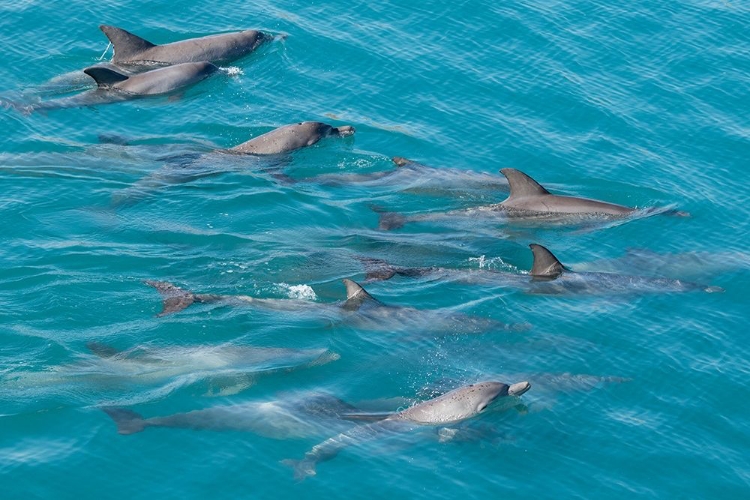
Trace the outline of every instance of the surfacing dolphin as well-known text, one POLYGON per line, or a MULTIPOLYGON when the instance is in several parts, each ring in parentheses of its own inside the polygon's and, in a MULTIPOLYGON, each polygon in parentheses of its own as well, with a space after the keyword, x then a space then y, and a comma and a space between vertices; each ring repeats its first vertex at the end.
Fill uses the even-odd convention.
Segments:
POLYGON ((621 219, 638 214, 662 213, 685 216, 684 212, 651 209, 643 210, 602 201, 585 198, 552 194, 533 179, 519 170, 506 168, 499 170, 507 178, 510 188, 510 195, 501 203, 443 212, 420 214, 409 216, 388 212, 380 213, 379 229, 384 230, 397 229, 410 222, 427 221, 434 221, 466 218, 511 221, 532 221, 542 224, 573 224, 588 220, 606 220, 621 219))
POLYGON ((263 155, 274 155, 287 153, 316 144, 325 137, 345 137, 353 135, 355 131, 354 127, 347 125, 335 127, 325 123, 313 121, 305 121, 280 127, 226 150, 218 150, 223 152, 240 154, 263 155))
POLYGON ((474 284, 478 283, 519 288, 533 294, 572 294, 587 295, 665 293, 686 292, 699 290, 709 293, 723 291, 720 287, 704 285, 681 280, 599 272, 574 272, 562 265, 558 259, 546 248, 537 244, 530 244, 533 255, 533 264, 529 274, 524 274, 486 269, 455 269, 436 267, 413 268, 394 266, 378 259, 360 258, 366 267, 366 280, 371 281, 387 280, 395 276, 414 278, 425 277, 442 277, 449 280, 474 284))
POLYGON ((211 392, 223 395, 236 393, 252 385, 258 377, 298 369, 322 365, 339 359, 339 355, 326 349, 297 349, 247 346, 228 344, 215 345, 158 347, 140 346, 123 351, 91 341, 87 346, 94 356, 83 356, 75 363, 61 365, 37 372, 21 371, 7 373, 1 380, 2 384, 19 389, 40 390, 44 387, 57 387, 75 383, 76 390, 119 391, 131 391, 138 386, 151 386, 169 383, 176 387, 206 381, 211 392))
POLYGON ((518 404, 518 398, 532 387, 529 382, 521 382, 511 385, 493 381, 487 381, 461 387, 436 398, 415 405, 407 409, 390 415, 376 423, 359 426, 319 443, 306 453, 302 460, 287 459, 282 462, 294 469, 295 478, 301 480, 316 474, 316 468, 319 463, 332 459, 342 450, 349 446, 379 438, 392 433, 413 431, 421 427, 430 426, 449 427, 476 416, 486 410, 490 405, 507 407, 518 404))
POLYGON ((198 62, 184 63, 156 69, 142 73, 129 76, 106 66, 94 66, 84 69, 84 73, 93 78, 97 85, 97 89, 88 91, 70 97, 45 101, 32 105, 31 110, 45 110, 89 106, 124 101, 144 97, 162 95, 177 91, 200 82, 216 72, 218 68, 210 62, 198 62))
POLYGON ((328 320, 341 321, 358 328, 381 331, 400 330, 457 333, 480 333, 497 330, 519 331, 529 329, 527 324, 506 324, 491 319, 437 310, 420 310, 413 308, 385 304, 373 297, 357 283, 349 279, 343 279, 347 293, 347 300, 337 303, 327 304, 297 299, 279 299, 259 298, 243 295, 197 294, 180 288, 167 282, 149 280, 144 283, 157 289, 163 298, 163 310, 156 316, 161 317, 178 312, 196 303, 220 303, 230 305, 248 305, 273 310, 301 313, 307 316, 318 316, 328 320))
POLYGON ((123 29, 107 25, 101 25, 100 28, 113 45, 114 51, 112 63, 119 65, 138 65, 142 66, 155 65, 172 65, 181 63, 207 61, 217 64, 230 62, 250 54, 264 42, 270 40, 271 36, 259 31, 254 30, 214 35, 180 41, 162 45, 156 45, 123 29))
POLYGON ((281 167, 286 159, 283 155, 307 147, 313 146, 326 137, 346 137, 355 134, 354 126, 347 125, 335 127, 326 123, 314 121, 306 121, 279 127, 231 148, 222 148, 204 153, 168 156, 162 159, 167 165, 137 182, 132 186, 113 195, 113 205, 120 206, 134 203, 156 189, 170 185, 178 184, 236 169, 253 169, 266 172, 276 179, 286 184, 290 182, 290 178, 282 172, 281 167), (218 159, 216 154, 227 155, 236 155, 232 162, 226 157, 218 159))

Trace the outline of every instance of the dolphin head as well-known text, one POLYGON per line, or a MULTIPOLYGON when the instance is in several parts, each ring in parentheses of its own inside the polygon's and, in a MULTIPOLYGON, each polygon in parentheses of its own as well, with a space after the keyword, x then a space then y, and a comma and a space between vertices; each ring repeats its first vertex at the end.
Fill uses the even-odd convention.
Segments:
POLYGON ((505 399, 509 397, 512 398, 522 395, 531 388, 531 384, 527 382, 520 382, 510 385, 499 382, 480 382, 466 388, 471 388, 467 401, 471 407, 473 405, 475 413, 481 413, 486 410, 489 406, 504 408, 514 406, 518 403, 512 399, 505 399), (509 404, 500 404, 501 399, 509 404))
POLYGON ((470 390, 467 400, 469 404, 474 406, 474 411, 479 414, 496 402, 506 397, 516 397, 520 396, 529 390, 531 386, 529 382, 525 381, 510 385, 503 383, 494 381, 478 382, 466 388, 470 390))
POLYGON ((520 396, 530 388, 529 382, 522 382, 511 385, 495 381, 485 381, 458 388, 439 397, 414 406, 398 414, 397 418, 423 424, 448 424, 458 422, 475 416, 483 412, 491 405, 496 406, 495 401, 506 400, 511 406, 518 403, 515 398, 505 399, 509 396, 520 396))

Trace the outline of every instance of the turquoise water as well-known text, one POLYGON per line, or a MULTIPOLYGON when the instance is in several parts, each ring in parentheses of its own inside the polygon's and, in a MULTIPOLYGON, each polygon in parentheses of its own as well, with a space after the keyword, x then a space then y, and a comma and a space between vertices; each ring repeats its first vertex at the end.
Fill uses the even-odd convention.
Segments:
MULTIPOLYGON (((51 79, 96 63, 108 46, 98 24, 118 25, 157 43, 249 28, 284 36, 178 96, 26 115, 9 108, 0 112, 0 217, 3 222, 0 346, 0 479, 4 498, 409 497, 678 497, 737 498, 750 496, 747 318, 750 125, 750 8, 741 1, 637 2, 423 2, 417 6, 392 2, 185 2, 175 5, 140 2, 3 2, 0 26, 5 71, 0 74, 3 101, 61 97, 41 90, 51 79), (461 385, 485 379, 533 383, 516 409, 488 411, 467 424, 465 437, 441 443, 433 430, 363 443, 318 466, 318 475, 299 483, 281 460, 300 457, 328 434, 280 440, 236 430, 153 429, 122 436, 100 406, 122 406, 148 416, 325 393, 371 411, 393 411, 461 385), (495 174, 501 167, 519 168, 555 191, 640 207, 675 206, 692 217, 654 216, 599 229, 511 226, 501 223, 413 224, 394 231, 379 231, 376 209, 412 214, 469 207, 503 200, 505 191, 461 190, 447 195, 388 182, 339 184, 282 182, 253 161, 209 153, 215 148, 233 146, 275 127, 304 119, 356 126, 354 138, 328 139, 283 161, 284 173, 298 180, 322 175, 392 170, 391 155, 407 156, 435 168, 495 174), (446 332, 434 332, 435 315, 366 329, 329 306, 346 297, 341 278, 364 279, 363 256, 403 265, 526 272, 532 264, 528 243, 547 245, 570 268, 667 277, 723 287, 724 293, 653 294, 628 296, 540 296, 497 285, 399 277, 365 286, 384 303, 530 326, 524 331, 466 334, 472 324, 462 319, 446 332), (167 349, 164 364, 181 348, 260 347, 330 350, 341 358, 291 371, 282 363, 254 375, 201 367, 201 356, 162 376, 118 372, 88 351, 90 341, 122 349, 167 349), (321 307, 287 312, 204 303, 162 318, 159 294, 143 280, 169 281, 196 292, 305 300, 321 307), (217 173, 133 195, 133 186, 181 158, 200 156, 195 163, 217 173)), ((454 188, 462 179, 434 174, 435 184, 454 188)))

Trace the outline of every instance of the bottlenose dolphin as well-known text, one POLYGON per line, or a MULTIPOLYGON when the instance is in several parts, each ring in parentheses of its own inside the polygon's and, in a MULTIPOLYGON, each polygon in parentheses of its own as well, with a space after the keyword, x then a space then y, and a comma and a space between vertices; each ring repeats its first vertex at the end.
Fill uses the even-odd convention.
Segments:
POLYGON ((17 371, 5 374, 1 380, 3 384, 19 389, 40 390, 45 387, 58 387, 75 383, 77 390, 116 391, 131 391, 137 386, 153 386, 167 383, 174 387, 192 384, 201 381, 207 383, 211 393, 232 394, 251 386, 257 377, 282 372, 325 364, 338 359, 339 355, 326 349, 297 349, 242 346, 227 344, 185 347, 181 346, 161 347, 140 346, 123 351, 91 341, 87 346, 94 356, 83 356, 74 363, 56 366, 40 371, 17 371))
POLYGON ((161 95, 176 91, 197 83, 218 71, 217 67, 211 63, 203 61, 179 64, 161 68, 130 76, 106 66, 94 66, 84 69, 84 73, 93 78, 97 85, 97 89, 84 92, 71 97, 46 101, 31 106, 31 110, 44 110, 88 106, 123 101, 143 97, 161 95))
POLYGON ((413 268, 394 266, 382 260, 367 258, 359 259, 366 265, 366 281, 387 280, 395 276, 411 277, 439 276, 449 280, 474 284, 478 283, 519 288, 529 293, 540 294, 629 294, 686 292, 698 290, 709 292, 723 291, 720 287, 703 285, 680 280, 599 272, 574 272, 568 269, 546 248, 537 244, 530 244, 533 255, 533 264, 529 274, 524 274, 486 269, 454 269, 438 267, 413 268))
POLYGON ((281 462, 293 468, 297 479, 302 479, 316 474, 316 467, 318 463, 332 459, 344 448, 377 438, 390 433, 412 431, 423 426, 451 426, 476 416, 484 411, 492 404, 501 404, 505 407, 518 404, 517 398, 530 389, 530 382, 521 382, 511 385, 493 381, 487 381, 461 387, 436 398, 415 405, 402 411, 393 414, 375 423, 363 425, 339 434, 320 443, 307 452, 302 460, 285 460, 281 462))
POLYGON ((345 137, 355 134, 354 127, 347 125, 335 127, 325 123, 312 121, 306 121, 280 127, 226 150, 219 151, 241 154, 264 155, 273 155, 291 152, 295 150, 314 145, 323 138, 331 136, 336 137, 345 137))
POLYGON ((321 122, 307 121, 279 127, 231 148, 221 148, 203 153, 193 153, 169 156, 162 158, 167 164, 156 172, 138 181, 132 186, 114 195, 113 204, 120 206, 138 201, 153 190, 169 185, 178 184, 236 169, 252 169, 268 173, 272 177, 286 184, 290 183, 290 177, 283 173, 282 168, 288 159, 281 155, 318 143, 322 139, 328 137, 345 137, 355 134, 354 126, 346 125, 335 127, 321 122), (235 155, 230 159, 227 154, 235 155), (224 155, 223 159, 216 156, 224 155))
POLYGON ((140 414, 128 409, 112 407, 101 408, 115 421, 119 434, 126 435, 140 432, 149 427, 164 427, 222 431, 228 430, 250 432, 273 439, 289 439, 309 437, 321 437, 337 431, 341 432, 355 425, 346 420, 347 414, 359 414, 358 409, 328 394, 305 394, 290 396, 273 400, 219 406, 159 417, 143 418, 140 414))
POLYGON ((454 196, 483 195, 487 192, 508 192, 508 181, 503 177, 464 169, 443 167, 439 168, 429 166, 401 157, 394 157, 390 159, 397 168, 389 170, 367 173, 336 173, 322 174, 311 177, 294 180, 299 183, 312 183, 330 186, 346 186, 354 184, 366 185, 370 187, 396 187, 399 191, 416 194, 439 196, 454 196))
POLYGON ((170 65, 189 62, 209 61, 215 64, 226 63, 245 56, 251 53, 265 41, 270 40, 270 36, 259 31, 253 30, 208 36, 180 41, 162 45, 156 45, 125 30, 113 26, 101 25, 100 28, 112 43, 114 50, 112 63, 119 65, 170 65))
POLYGON ((391 330, 395 329, 455 333, 476 333, 494 330, 525 330, 529 326, 525 324, 506 324, 490 319, 436 310, 422 310, 385 304, 373 297, 357 283, 349 279, 343 279, 347 293, 346 301, 330 304, 324 304, 300 299, 275 299, 259 298, 243 295, 197 294, 180 288, 168 282, 146 280, 145 283, 157 289, 163 297, 163 310, 156 316, 160 317, 178 312, 195 303, 222 303, 232 305, 250 305, 272 310, 303 313, 307 316, 318 316, 330 321, 332 317, 358 328, 373 330, 391 330))
MULTIPOLYGON (((530 220, 545 224, 575 223, 584 220, 607 220, 625 218, 638 213, 638 209, 601 201, 578 197, 553 195, 533 179, 519 170, 505 167, 499 171, 507 178, 510 188, 510 194, 506 200, 495 204, 442 212, 419 214, 407 217, 400 214, 385 212, 380 214, 379 229, 386 230, 397 229, 409 222, 464 218, 468 217, 474 219, 481 218, 500 219, 506 221, 530 220)), ((662 212, 683 216, 688 214, 672 210, 662 210, 662 212)), ((649 209, 643 213, 657 212, 653 209, 649 209)))

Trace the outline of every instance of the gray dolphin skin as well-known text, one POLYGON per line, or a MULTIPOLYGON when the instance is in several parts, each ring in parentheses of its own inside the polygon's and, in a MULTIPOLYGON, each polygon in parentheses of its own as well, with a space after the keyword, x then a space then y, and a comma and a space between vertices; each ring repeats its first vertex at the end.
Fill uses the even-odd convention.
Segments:
MULTIPOLYGON (((410 222, 468 218, 510 221, 529 220, 544 224, 554 224, 579 222, 583 219, 615 219, 628 217, 638 211, 634 208, 580 197, 553 195, 533 179, 519 170, 505 167, 499 171, 507 178, 510 188, 510 194, 507 199, 500 203, 450 211, 421 214, 409 216, 388 212, 380 213, 379 229, 384 230, 397 229, 410 222)), ((676 215, 688 215, 682 212, 670 211, 676 215)))
POLYGON ((345 137, 353 135, 355 131, 354 127, 347 125, 335 127, 325 123, 312 121, 306 121, 280 127, 232 148, 222 151, 233 153, 259 155, 273 155, 291 152, 295 150, 314 145, 325 137, 345 137))
POLYGON ((506 324, 492 319, 438 310, 420 310, 412 308, 385 304, 373 297, 357 283, 349 279, 344 279, 348 298, 343 302, 327 304, 297 299, 268 299, 242 295, 197 294, 180 288, 168 282, 147 280, 146 284, 157 289, 163 298, 163 310, 156 316, 161 317, 181 311, 193 304, 221 303, 229 305, 247 305, 260 307, 265 309, 299 313, 309 316, 317 316, 329 321, 340 321, 360 329, 385 331, 396 330, 407 330, 454 333, 482 333, 492 331, 524 331, 530 326, 526 324, 506 324))
POLYGON ((123 29, 107 25, 101 25, 100 29, 108 37, 114 48, 112 63, 119 65, 170 65, 189 62, 209 61, 215 64, 226 63, 245 56, 251 53, 265 41, 270 40, 270 36, 255 30, 247 30, 240 32, 222 34, 190 39, 162 45, 156 45, 123 29))
POLYGON ((102 408, 115 422, 119 434, 126 435, 140 432, 149 427, 187 428, 197 430, 230 431, 250 432, 273 439, 288 439, 318 437, 329 435, 333 432, 341 432, 355 425, 346 419, 348 414, 358 414, 358 409, 328 394, 304 394, 274 400, 219 406, 166 416, 146 418, 131 410, 113 407, 102 408))
POLYGON ((534 258, 532 268, 528 274, 523 274, 485 269, 453 269, 438 267, 411 268, 395 266, 378 259, 360 258, 366 268, 366 280, 370 282, 390 279, 395 276, 418 278, 427 276, 440 277, 458 282, 477 284, 478 283, 518 288, 534 294, 553 294, 588 295, 666 293, 701 291, 710 293, 723 291, 720 287, 703 285, 682 280, 600 272, 575 272, 568 269, 546 248, 537 244, 530 245, 534 258))
POLYGON ((21 389, 40 390, 44 387, 57 387, 73 383, 103 390, 131 390, 135 386, 147 386, 169 383, 175 386, 187 385, 200 381, 207 382, 212 390, 221 395, 233 394, 253 385, 257 377, 322 365, 339 359, 339 355, 326 349, 297 349, 230 345, 232 344, 159 347, 139 346, 123 351, 92 341, 87 346, 94 356, 81 356, 76 362, 36 372, 26 371, 4 374, 0 382, 21 389))
POLYGON ((84 73, 94 79, 98 88, 67 98, 45 101, 31 107, 35 110, 44 110, 88 106, 124 101, 149 96, 153 96, 171 93, 195 84, 203 80, 219 70, 212 62, 198 62, 184 63, 156 69, 135 75, 127 75, 107 66, 94 66, 84 69, 84 73))
POLYGON ((320 443, 307 452, 301 460, 285 460, 281 462, 293 468, 296 479, 301 480, 316 474, 316 468, 319 463, 333 458, 346 447, 382 437, 387 434, 412 431, 422 426, 451 426, 479 415, 491 405, 496 405, 508 397, 511 401, 503 401, 502 405, 506 407, 519 402, 517 398, 529 390, 531 386, 527 381, 510 385, 494 381, 487 381, 461 387, 436 398, 415 405, 405 410, 393 414, 373 424, 367 424, 339 434, 320 443))

